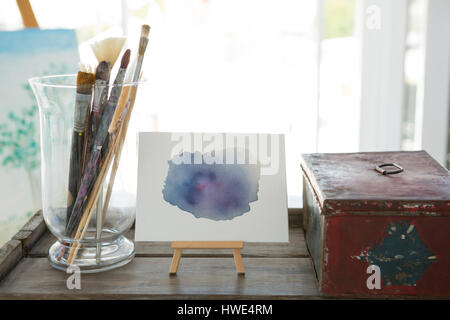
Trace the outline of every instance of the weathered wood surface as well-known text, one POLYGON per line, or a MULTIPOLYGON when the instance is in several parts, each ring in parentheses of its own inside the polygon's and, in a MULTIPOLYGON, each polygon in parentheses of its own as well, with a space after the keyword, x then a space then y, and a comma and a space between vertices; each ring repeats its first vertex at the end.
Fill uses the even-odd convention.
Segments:
POLYGON ((304 208, 303 213, 304 217, 303 219, 304 223, 303 223, 306 235, 305 236, 306 243, 313 261, 319 283, 319 288, 322 281, 322 272, 323 244, 322 229, 324 222, 324 217, 320 213, 320 208, 315 198, 312 190, 304 178, 303 181, 303 198, 304 208))
POLYGON ((81 275, 81 290, 67 290, 66 283, 68 275, 63 272, 52 269, 46 258, 24 258, 20 264, 0 283, 0 299, 12 299, 16 298, 31 299, 67 299, 71 298, 84 299, 100 298, 111 299, 143 298, 166 299, 201 299, 224 298, 248 299, 255 298, 318 298, 318 292, 315 285, 314 274, 309 258, 243 258, 247 273, 244 277, 236 275, 233 259, 223 258, 182 258, 177 276, 169 276, 168 271, 170 264, 170 258, 137 258, 129 264, 121 268, 104 273, 81 275))
MULTIPOLYGON (((292 228, 289 233, 290 239, 290 243, 245 243, 244 247, 241 251, 242 257, 309 257, 303 233, 300 228, 292 228)), ((138 242, 136 245, 136 257, 171 257, 173 254, 173 250, 171 247, 171 242, 138 242)), ((232 257, 232 251, 225 249, 205 249, 201 250, 189 249, 183 250, 183 257, 232 257)), ((55 238, 47 231, 37 243, 33 249, 29 252, 29 257, 47 257, 49 247, 55 242, 55 238)), ((125 235, 130 239, 134 239, 134 228, 125 235)))
POLYGON ((17 240, 9 240, 0 250, 0 281, 10 272, 23 257, 22 248, 21 242, 17 240))
POLYGON ((311 185, 322 210, 322 215, 327 215, 352 212, 353 213, 364 213, 377 211, 381 214, 400 215, 450 215, 450 173, 429 155, 424 151, 415 151, 411 152, 380 152, 328 154, 303 154, 302 169, 308 181, 311 185), (406 171, 391 176, 387 175, 382 175, 374 170, 377 164, 397 162, 406 171))
POLYGON ((304 209, 303 213, 307 244, 312 257, 319 282, 319 290, 325 296, 380 297, 450 298, 450 252, 448 247, 450 224, 450 174, 426 153, 422 152, 394 152, 343 154, 321 154, 303 155, 302 168, 304 172, 303 189, 304 209), (390 177, 381 175, 372 168, 384 162, 395 162, 404 167, 406 172, 390 177), (378 266, 379 287, 367 286, 371 266, 378 266))
MULTIPOLYGON (((4 279, 0 281, 0 299, 67 299, 71 298, 82 299, 98 298, 119 299, 136 298, 159 299, 205 299, 224 298, 247 299, 319 299, 313 266, 306 247, 303 231, 301 227, 301 214, 296 210, 290 210, 289 218, 290 224, 290 243, 281 244, 271 243, 245 243, 242 252, 246 275, 237 277, 232 252, 228 249, 184 249, 177 276, 169 276, 168 272, 173 251, 170 242, 154 242, 136 243, 136 258, 129 264, 121 268, 104 273, 94 274, 82 274, 82 290, 68 290, 66 284, 68 274, 52 268, 47 259, 48 248, 56 239, 46 230, 41 213, 37 213, 15 236, 9 243, 0 250, 0 280, 3 274, 4 279)), ((134 240, 134 230, 130 230, 126 236, 134 240)))
MULTIPOLYGON (((299 229, 302 225, 302 215, 300 209, 289 209, 289 227, 290 225, 289 237, 290 243, 246 243, 241 253, 245 257, 309 257, 305 242, 304 235, 299 229)), ((173 250, 171 247, 171 242, 138 242, 136 245, 136 257, 171 257, 173 254, 173 250)), ((50 246, 55 242, 55 238, 47 231, 29 252, 29 257, 47 257, 50 246)), ((183 251, 183 257, 203 257, 207 256, 222 257, 232 257, 230 250, 197 250, 187 249, 183 251)), ((132 229, 126 234, 126 238, 134 240, 134 229, 132 229)))
POLYGON ((13 239, 18 240, 22 243, 23 253, 24 256, 27 256, 29 252, 40 239, 47 230, 42 214, 42 211, 38 211, 35 215, 33 215, 30 219, 13 237, 13 239))
POLYGON ((0 248, 0 281, 6 276, 23 257, 27 255, 29 250, 30 250, 46 231, 46 229, 41 210, 34 214, 27 223, 15 234, 11 240, 7 242, 4 246, 0 248))
POLYGON ((409 217, 357 216, 333 216, 325 218, 323 229, 323 252, 327 252, 326 259, 324 254, 320 257, 322 267, 321 292, 333 296, 349 294, 359 297, 363 297, 379 295, 390 296, 406 296, 446 298, 450 299, 450 260, 449 243, 450 217, 415 217, 413 221, 409 217), (371 264, 379 267, 381 280, 379 289, 371 290, 367 287, 368 274, 367 269, 371 264))

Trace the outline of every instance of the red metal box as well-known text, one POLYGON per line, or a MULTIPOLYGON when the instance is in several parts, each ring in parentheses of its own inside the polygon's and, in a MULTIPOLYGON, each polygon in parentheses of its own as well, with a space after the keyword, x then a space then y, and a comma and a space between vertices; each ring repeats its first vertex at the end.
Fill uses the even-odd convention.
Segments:
POLYGON ((331 296, 399 296, 450 297, 450 173, 424 151, 412 152, 383 152, 340 154, 305 154, 302 159, 303 183, 304 222, 307 244, 313 259, 321 293, 331 296), (374 168, 383 163, 395 163, 403 167, 404 171, 394 175, 383 175, 374 168))

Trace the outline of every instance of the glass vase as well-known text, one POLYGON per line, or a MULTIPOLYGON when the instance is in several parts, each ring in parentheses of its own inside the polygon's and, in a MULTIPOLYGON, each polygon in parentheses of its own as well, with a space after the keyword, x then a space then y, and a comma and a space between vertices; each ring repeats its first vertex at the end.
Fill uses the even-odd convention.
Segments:
MULTIPOLYGON (((127 193, 121 184, 126 184, 127 175, 117 179, 117 166, 125 160, 126 166, 136 165, 126 160, 127 152, 120 153, 120 144, 113 144, 110 139, 107 148, 111 148, 111 158, 107 157, 106 149, 101 151, 100 157, 102 166, 94 170, 97 178, 92 180, 96 184, 89 184, 90 188, 75 219, 71 208, 76 198, 69 193, 71 155, 74 151, 72 144, 74 137, 74 119, 75 103, 77 96, 76 75, 60 75, 34 78, 29 80, 38 103, 40 114, 41 168, 41 183, 43 214, 47 228, 58 239, 49 249, 49 261, 54 268, 66 270, 69 265, 78 266, 81 272, 87 273, 105 271, 125 265, 133 259, 135 251, 134 243, 124 236, 134 223, 135 217, 135 199, 133 192, 127 193)), ((123 83, 120 88, 122 95, 133 87, 137 87, 141 83, 123 83)), ((110 85, 105 89, 111 92, 115 85, 110 85)), ((86 173, 85 168, 81 171, 82 179, 86 173)))

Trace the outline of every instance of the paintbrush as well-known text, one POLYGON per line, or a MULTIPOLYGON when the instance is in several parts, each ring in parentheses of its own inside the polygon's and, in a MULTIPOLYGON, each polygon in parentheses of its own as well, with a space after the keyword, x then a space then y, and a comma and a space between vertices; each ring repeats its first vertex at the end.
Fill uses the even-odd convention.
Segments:
MULTIPOLYGON (((124 80, 128 64, 129 64, 131 51, 128 48, 124 53, 121 60, 121 64, 116 77, 114 84, 114 86, 122 86, 123 80, 124 80)), ((96 239, 99 240, 101 236, 102 228, 103 224, 102 219, 102 200, 101 198, 97 201, 96 224, 96 239)), ((97 242, 97 259, 100 259, 101 247, 100 242, 97 242)), ((102 149, 107 151, 109 144, 109 137, 105 142, 105 144, 102 149)), ((112 90, 111 95, 118 93, 112 90)), ((119 97, 122 95, 119 92, 119 97)), ((117 106, 118 100, 116 104, 117 106)))
MULTIPOLYGON (((145 51, 146 51, 149 39, 150 25, 143 25, 141 28, 141 33, 138 51, 138 55, 136 63, 136 67, 135 70, 131 70, 132 72, 134 71, 132 81, 134 83, 138 81, 140 76, 144 57, 145 51)), ((117 128, 117 124, 120 118, 123 119, 124 117, 124 111, 126 106, 129 99, 129 95, 127 93, 127 100, 123 99, 123 103, 119 103, 118 108, 117 108, 110 126, 108 130, 111 133, 117 128)), ((132 89, 130 87, 126 87, 127 91, 132 89)), ((132 88, 136 88, 137 91, 137 86, 133 85, 132 88)))
MULTIPOLYGON (((118 57, 124 45, 126 38, 122 37, 112 37, 97 41, 91 44, 91 48, 100 64, 99 65, 106 63, 110 64, 109 65, 109 69, 108 76, 106 80, 106 85, 109 81, 109 73, 112 69, 115 64, 118 57)), ((104 99, 101 99, 107 97, 108 90, 104 90, 101 97, 99 97, 101 101, 97 101, 99 106, 92 106, 98 108, 98 113, 101 115, 103 112, 104 105, 104 99)), ((99 83, 100 86, 104 83, 99 83)))
MULTIPOLYGON (((137 92, 137 85, 133 84, 133 86, 128 86, 124 88, 109 128, 108 130, 110 134, 117 133, 118 142, 114 157, 114 162, 112 167, 103 209, 102 220, 104 223, 112 193, 112 189, 117 171, 122 150, 126 136, 132 109, 133 108, 137 92)), ((136 66, 133 75, 133 83, 137 82, 140 79, 143 60, 147 47, 149 39, 150 26, 144 24, 141 29, 141 35, 139 45, 138 56, 136 66)), ((129 73, 132 74, 133 70, 129 73)))
MULTIPOLYGON (((93 42, 90 46, 94 54, 99 62, 104 61, 108 62, 110 65, 110 70, 112 69, 126 41, 126 37, 110 37, 97 41, 93 42)), ((87 154, 85 165, 87 165, 86 161, 87 162, 90 158, 90 154, 92 146, 98 127, 99 123, 97 123, 94 129, 91 133, 90 139, 90 143, 86 150, 87 154)), ((99 104, 98 114, 101 116, 106 103, 99 104)), ((97 210, 100 211, 102 210, 102 202, 101 200, 97 202, 97 210)), ((104 155, 102 151, 101 159, 104 155)), ((105 89, 106 93, 109 90, 105 89)))
POLYGON ((99 63, 96 69, 94 91, 92 106, 87 128, 88 132, 87 136, 85 140, 84 151, 85 159, 83 165, 83 172, 84 172, 87 162, 90 158, 90 154, 101 117, 102 106, 104 105, 108 94, 108 86, 110 75, 111 67, 109 62, 103 61, 99 63))
MULTIPOLYGON (((119 68, 117 77, 123 80, 121 81, 123 82, 127 73, 127 67, 129 64, 131 54, 131 50, 127 49, 123 54, 120 68, 119 68)), ((123 94, 120 94, 120 95, 119 99, 117 103, 117 107, 120 107, 121 97, 122 99, 123 94)), ((111 124, 118 110, 116 109, 113 115, 111 122, 111 124)), ((123 91, 127 88, 122 88, 123 91)), ((108 133, 110 133, 109 128, 108 129, 108 133)), ((109 143, 109 140, 105 143, 109 143)))
MULTIPOLYGON (((93 42, 90 46, 99 63, 101 64, 104 62, 109 63, 109 71, 111 71, 114 66, 119 55, 126 41, 126 37, 110 37, 97 41, 93 42)), ((105 103, 100 103, 98 107, 98 113, 101 115, 105 106, 105 103)), ((93 132, 92 140, 94 139, 96 132, 93 132)), ((90 148, 86 151, 90 152, 90 148)), ((109 83, 109 76, 107 81, 109 83)), ((108 91, 106 88, 106 95, 108 91)))
MULTIPOLYGON (((102 189, 102 185, 111 162, 116 141, 112 141, 111 148, 108 149, 106 142, 108 138, 107 126, 108 127, 119 98, 123 81, 129 61, 130 55, 130 50, 127 50, 122 57, 121 66, 118 73, 107 105, 97 135, 96 140, 101 141, 105 141, 104 145, 91 153, 91 160, 88 166, 88 170, 83 178, 83 182, 90 179, 91 183, 88 188, 85 197, 81 199, 80 211, 81 215, 76 216, 80 221, 69 222, 75 227, 78 225, 77 231, 74 235, 75 239, 83 238, 92 215, 93 211, 93 207, 96 202, 101 201, 99 197, 102 189), (105 157, 103 163, 99 166, 101 151, 104 151, 105 157), (99 138, 99 134, 105 131, 105 135, 99 138), (96 166, 98 170, 94 170, 96 166)), ((100 238, 101 234, 102 222, 101 217, 102 211, 97 209, 97 223, 96 238, 100 238)), ((80 243, 76 243, 70 248, 68 262, 71 264, 80 246, 80 243)), ((101 249, 100 242, 97 245, 97 259, 100 258, 101 249)), ((82 183, 79 195, 83 192, 84 188, 82 183)), ((74 208, 74 217, 76 208, 74 208)), ((94 147, 99 145, 97 143, 94 147)))
POLYGON ((126 39, 125 37, 110 37, 94 42, 90 45, 98 61, 98 62, 105 61, 109 62, 111 64, 111 68, 113 67, 125 43, 126 39))
MULTIPOLYGON (((121 152, 126 135, 127 129, 131 114, 133 108, 137 90, 136 82, 132 87, 128 86, 123 88, 113 119, 109 128, 110 137, 112 144, 107 153, 105 161, 99 173, 89 200, 84 211, 82 219, 74 238, 78 240, 83 238, 90 220, 93 212, 92 207, 92 203, 97 201, 99 191, 95 192, 100 188, 114 153, 114 164, 111 172, 105 204, 103 210, 102 224, 104 223, 114 180, 115 174, 117 170, 121 152)), ((133 78, 137 81, 140 77, 143 58, 148 42, 148 37, 150 28, 147 24, 142 27, 139 49, 138 66, 134 71, 133 78)), ((75 258, 81 243, 76 243, 71 249, 69 255, 68 263, 71 264, 75 258)), ((101 252, 97 249, 97 253, 101 252)))
POLYGON ((102 149, 108 138, 108 129, 120 95, 122 90, 122 85, 126 69, 129 62, 129 52, 126 52, 123 56, 120 70, 125 69, 117 74, 111 93, 101 118, 100 124, 95 137, 94 143, 86 169, 82 179, 81 183, 66 232, 68 236, 74 232, 75 228, 78 224, 83 209, 83 205, 95 181, 96 174, 101 157, 102 149))
POLYGON ((66 220, 66 224, 68 223, 73 207, 80 185, 82 174, 83 149, 85 137, 85 130, 86 122, 92 95, 92 86, 94 82, 94 75, 91 73, 79 71, 77 75, 77 82, 76 97, 74 113, 74 122, 71 146, 68 186, 68 195, 66 220))
POLYGON ((70 266, 73 262, 81 245, 80 240, 82 240, 84 237, 91 219, 95 202, 97 202, 100 194, 101 187, 103 184, 110 165, 113 154, 113 152, 116 148, 117 140, 113 141, 113 147, 109 149, 105 156, 105 160, 104 164, 100 169, 85 207, 79 224, 76 232, 73 238, 76 240, 70 248, 67 261, 70 266))

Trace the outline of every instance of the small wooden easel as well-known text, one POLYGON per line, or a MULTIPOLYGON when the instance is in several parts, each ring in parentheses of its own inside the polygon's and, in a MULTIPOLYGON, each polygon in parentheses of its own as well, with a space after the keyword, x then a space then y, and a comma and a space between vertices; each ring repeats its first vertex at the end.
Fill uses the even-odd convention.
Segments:
POLYGON ((184 249, 232 249, 237 273, 240 275, 244 275, 245 271, 240 251, 243 247, 243 241, 172 241, 172 247, 174 251, 169 273, 174 276, 177 272, 183 248, 184 249))

